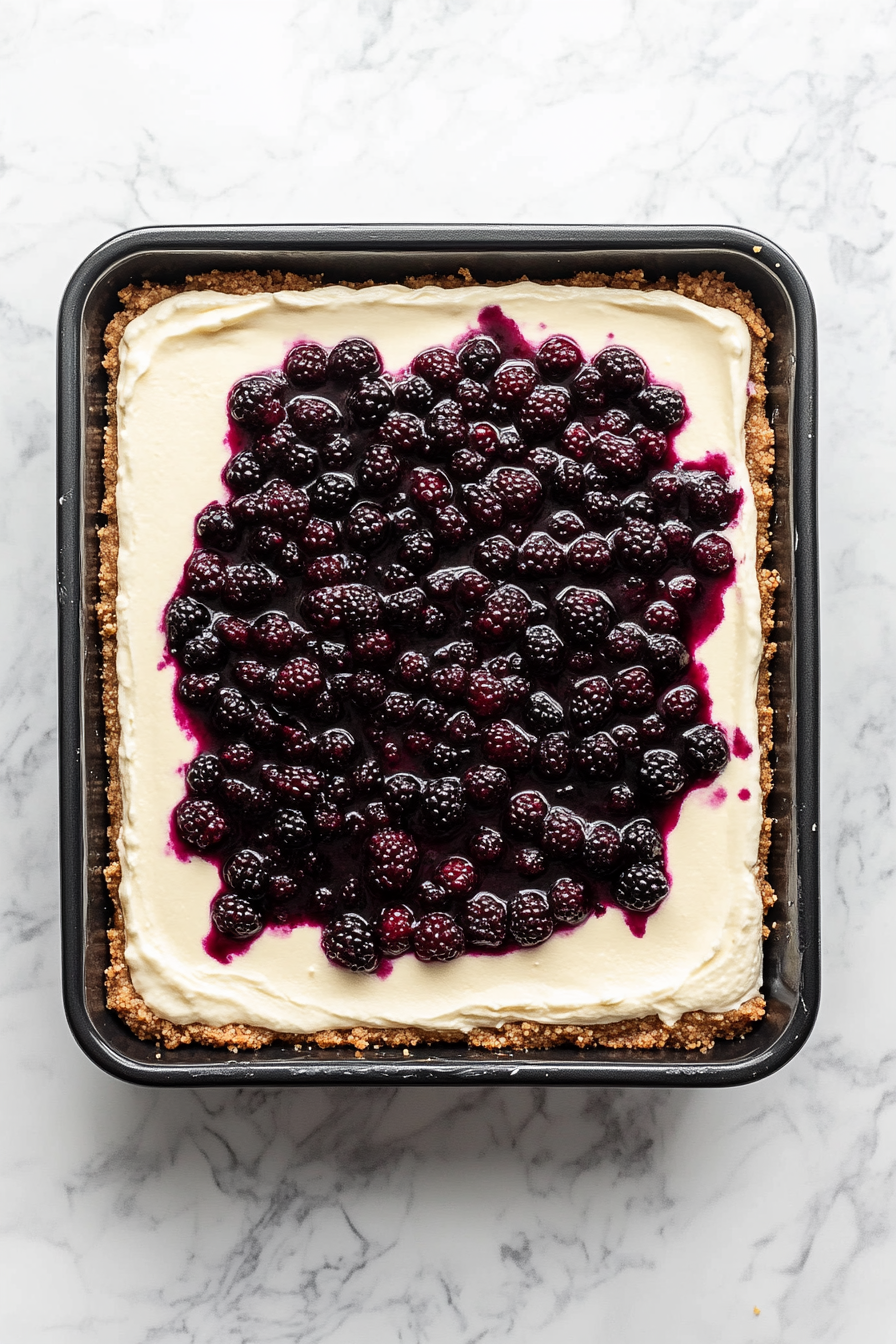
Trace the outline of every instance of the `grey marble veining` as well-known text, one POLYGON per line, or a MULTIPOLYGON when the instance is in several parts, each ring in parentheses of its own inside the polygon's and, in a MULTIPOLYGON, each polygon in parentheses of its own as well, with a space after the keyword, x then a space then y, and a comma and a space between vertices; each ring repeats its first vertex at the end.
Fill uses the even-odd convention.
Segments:
POLYGON ((896 219, 896 7, 891 3, 623 0, 267 0, 267 4, 7 0, 0 13, 0 606, 3 1088, 0 1211, 3 1339, 75 1341, 308 1342, 409 1341, 686 1339, 694 1344, 881 1340, 893 1337, 896 1060, 891 1008, 895 937, 892 802, 896 742, 894 254, 896 219), (115 231, 147 223, 370 220, 742 223, 776 238, 803 265, 818 302, 821 346, 821 476, 824 684, 825 991, 821 1018, 809 1046, 781 1075, 742 1091, 715 1093, 454 1090, 160 1093, 130 1089, 97 1073, 68 1037, 60 1005, 55 837, 53 442, 54 320, 62 286, 83 254, 115 231))

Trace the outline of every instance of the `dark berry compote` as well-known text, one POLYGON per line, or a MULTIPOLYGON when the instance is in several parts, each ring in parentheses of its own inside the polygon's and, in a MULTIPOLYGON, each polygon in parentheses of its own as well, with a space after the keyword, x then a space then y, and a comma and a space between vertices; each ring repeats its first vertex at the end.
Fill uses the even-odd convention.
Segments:
POLYGON ((172 818, 176 845, 215 862, 222 876, 206 947, 225 960, 269 927, 319 924, 326 956, 341 967, 369 973, 408 952, 431 963, 536 944, 615 904, 636 933, 669 892, 663 840, 686 794, 722 771, 729 747, 711 712, 695 650, 722 617, 722 593, 733 577, 734 557, 725 533, 740 505, 721 458, 714 470, 683 467, 672 445, 689 412, 680 392, 654 382, 637 352, 610 344, 588 361, 574 340, 553 334, 534 350, 499 309, 489 307, 456 347, 423 349, 399 376, 384 372, 379 352, 364 338, 294 345, 280 370, 245 377, 229 394, 231 456, 224 470, 225 495, 196 518, 196 545, 166 614, 167 644, 176 666, 179 709, 201 749, 185 771, 186 793, 172 818))

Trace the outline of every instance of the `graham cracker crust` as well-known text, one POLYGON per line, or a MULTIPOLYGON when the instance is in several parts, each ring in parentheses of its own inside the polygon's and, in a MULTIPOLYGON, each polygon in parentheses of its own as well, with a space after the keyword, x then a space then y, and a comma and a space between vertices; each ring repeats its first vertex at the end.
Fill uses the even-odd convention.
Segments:
MULTIPOLYGON (((546 1049, 561 1046, 645 1049, 670 1048, 706 1052, 718 1040, 742 1037, 765 1016, 766 1004, 761 994, 728 1013, 688 1012, 671 1027, 652 1016, 599 1025, 556 1025, 525 1021, 462 1032, 425 1030, 411 1025, 391 1030, 359 1026, 307 1034, 278 1032, 244 1023, 213 1027, 201 1023, 175 1024, 154 1014, 133 986, 125 955, 126 933, 119 896, 120 866, 116 849, 122 814, 118 759, 119 727, 116 663, 117 643, 116 612, 118 536, 116 493, 118 458, 116 414, 120 338, 129 322, 164 299, 181 292, 207 290, 239 295, 286 290, 306 291, 323 285, 323 275, 302 276, 287 272, 208 272, 168 286, 145 281, 120 290, 121 308, 106 328, 108 388, 104 459, 105 495, 102 508, 107 520, 99 530, 99 598, 96 609, 103 656, 103 704, 106 726, 110 860, 105 875, 113 910, 108 936, 111 961, 106 972, 107 1004, 140 1040, 150 1040, 167 1049, 192 1044, 250 1051, 280 1040, 301 1047, 405 1048, 448 1041, 492 1051, 546 1049)), ((773 503, 774 433, 766 415, 766 348, 773 335, 749 294, 713 271, 647 282, 641 269, 612 274, 582 272, 569 279, 541 283, 597 288, 669 291, 740 314, 751 334, 750 392, 746 420, 746 459, 757 510, 757 564, 764 649, 757 695, 763 818, 756 874, 765 913, 777 899, 766 874, 773 820, 765 815, 765 803, 772 786, 773 713, 769 693, 769 665, 777 647, 770 639, 774 624, 774 598, 781 576, 764 565, 770 552, 769 521, 773 503)), ((466 267, 456 274, 407 277, 404 282, 411 289, 433 284, 450 290, 480 283, 494 287, 517 282, 477 281, 466 267)), ((373 282, 335 282, 354 289, 373 287, 373 282)))

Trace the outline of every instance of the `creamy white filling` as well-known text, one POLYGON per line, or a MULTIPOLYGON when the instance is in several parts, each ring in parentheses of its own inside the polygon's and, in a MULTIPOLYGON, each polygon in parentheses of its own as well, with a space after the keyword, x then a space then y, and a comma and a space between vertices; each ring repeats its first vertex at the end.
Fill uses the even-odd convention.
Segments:
POLYGON ((551 1023, 602 1023, 654 1013, 669 1024, 689 1010, 729 1011, 758 992, 761 973, 761 904, 755 874, 761 819, 756 691, 762 644, 756 564, 756 514, 745 462, 744 434, 750 342, 742 318, 670 293, 541 286, 522 282, 499 290, 379 287, 356 291, 338 287, 244 297, 205 292, 170 297, 130 323, 122 339, 118 397, 119 468, 117 491, 119 526, 118 664, 123 822, 118 843, 128 962, 135 987, 153 1011, 177 1023, 246 1023, 283 1031, 313 1031, 356 1024, 464 1029, 525 1018, 551 1023), (726 592, 723 621, 697 653, 707 670, 715 718, 731 731, 739 727, 753 750, 746 759, 733 758, 718 781, 687 796, 667 846, 672 893, 637 939, 614 909, 534 948, 495 958, 468 955, 443 966, 401 957, 385 980, 336 969, 323 958, 316 927, 266 934, 227 966, 217 963, 202 949, 218 879, 215 868, 200 857, 182 863, 169 847, 169 816, 183 792, 182 770, 196 747, 177 724, 172 707, 174 668, 165 665, 160 619, 193 546, 193 517, 222 491, 227 391, 240 376, 279 365, 291 343, 304 336, 331 345, 346 335, 365 335, 378 346, 388 370, 399 371, 426 345, 451 342, 475 322, 482 306, 498 303, 535 345, 552 332, 572 335, 590 356, 611 340, 637 349, 655 377, 683 388, 692 414, 676 445, 685 462, 722 451, 745 498, 737 523, 728 533, 737 561, 736 582, 726 592))

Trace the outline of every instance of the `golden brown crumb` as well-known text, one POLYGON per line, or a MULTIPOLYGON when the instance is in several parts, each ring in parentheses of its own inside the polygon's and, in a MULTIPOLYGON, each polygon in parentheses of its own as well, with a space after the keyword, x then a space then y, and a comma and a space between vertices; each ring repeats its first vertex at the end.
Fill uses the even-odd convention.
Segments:
MULTIPOLYGON (((99 598, 96 609, 103 652, 103 704, 106 723, 110 860, 105 873, 113 910, 108 936, 111 961, 106 971, 107 1004, 141 1040, 153 1040, 167 1049, 189 1044, 254 1050, 278 1040, 327 1048, 354 1046, 358 1058, 370 1046, 402 1047, 405 1056, 417 1045, 459 1041, 486 1050, 545 1049, 563 1046, 633 1049, 671 1048, 707 1051, 717 1039, 741 1037, 766 1015, 762 995, 727 1013, 689 1012, 669 1028, 655 1016, 602 1025, 553 1025, 526 1021, 468 1032, 430 1031, 417 1028, 380 1029, 364 1026, 306 1034, 279 1032, 240 1023, 215 1028, 198 1023, 176 1025, 154 1014, 134 988, 125 956, 125 929, 118 893, 121 871, 116 848, 121 821, 116 655, 116 613, 118 532, 115 493, 117 470, 116 394, 120 341, 127 324, 159 301, 186 290, 212 290, 230 295, 312 289, 323 285, 322 275, 301 276, 288 272, 216 271, 186 278, 182 284, 160 285, 147 281, 120 290, 121 310, 112 318, 105 332, 108 385, 104 459, 106 524, 99 529, 99 598)), ((774 625, 774 603, 780 575, 763 565, 770 551, 769 522, 773 498, 770 480, 774 466, 774 434, 766 415, 765 351, 772 334, 749 294, 715 271, 647 282, 641 269, 611 274, 581 271, 571 279, 537 282, 582 287, 672 291, 714 307, 726 308, 741 315, 751 333, 751 385, 746 422, 746 458, 757 509, 757 560, 765 654, 757 693, 763 806, 772 787, 771 749, 774 719, 769 694, 769 664, 777 649, 770 638, 774 625)), ((773 821, 764 815, 756 872, 766 912, 777 899, 766 875, 773 821)), ((412 289, 435 284, 447 289, 479 284, 466 266, 456 274, 407 277, 404 283, 412 289)), ((354 289, 372 287, 372 282, 337 282, 354 289)), ((484 284, 498 287, 527 278, 484 284)))

